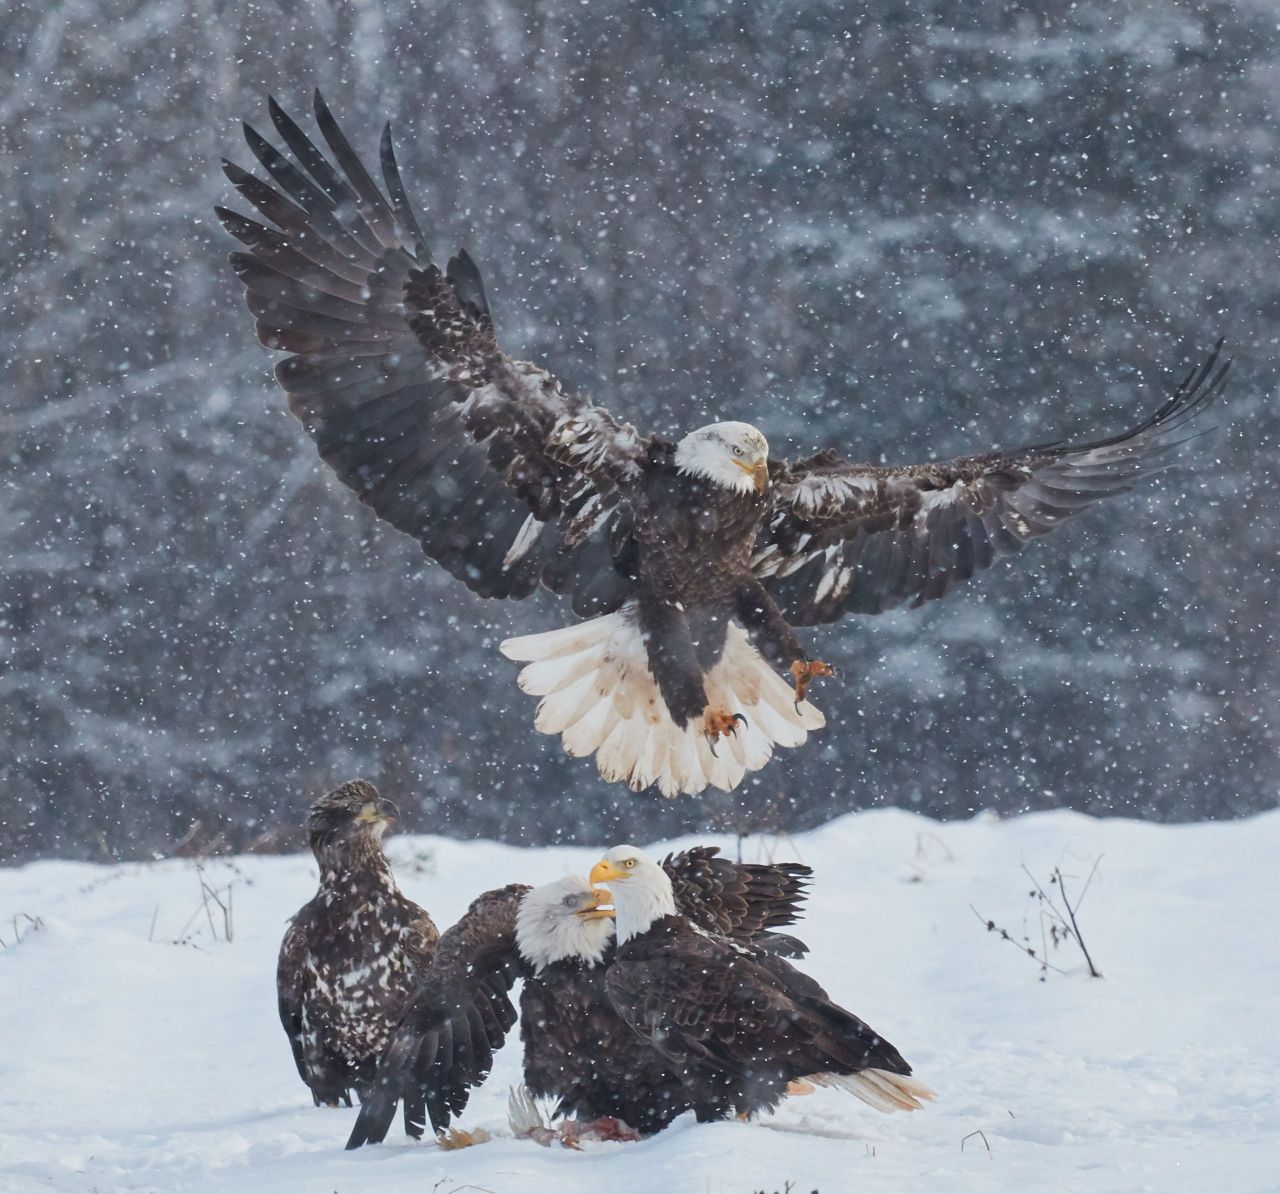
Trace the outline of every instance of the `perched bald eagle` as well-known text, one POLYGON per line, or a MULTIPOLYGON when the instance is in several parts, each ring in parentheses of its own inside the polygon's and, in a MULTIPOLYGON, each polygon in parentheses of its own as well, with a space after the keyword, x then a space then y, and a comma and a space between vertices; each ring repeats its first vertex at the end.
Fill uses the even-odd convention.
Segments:
POLYGON ((771 457, 765 435, 745 422, 712 423, 673 443, 645 434, 499 347, 481 275, 463 250, 442 269, 433 262, 396 165, 388 126, 380 144, 384 193, 372 179, 317 93, 313 107, 328 155, 271 100, 269 115, 287 150, 283 153, 246 125, 248 144, 270 182, 225 163, 228 179, 267 223, 217 208, 222 223, 249 251, 232 254, 263 344, 289 353, 276 375, 327 464, 368 505, 480 596, 523 598, 542 586, 569 597, 579 625, 504 642, 504 654, 525 664, 519 685, 541 699, 534 724, 576 756, 594 755, 602 777, 671 795, 734 787, 779 746, 799 746, 825 719, 804 697, 811 679, 833 671, 808 655, 792 628, 930 601, 1103 498, 1124 492, 1162 465, 1185 423, 1219 392, 1226 374, 1216 352, 1151 416, 1122 434, 1089 442, 1049 444, 922 465, 885 467, 851 462, 828 450, 794 464, 771 457))
POLYGON ((845 1089, 880 1111, 915 1110, 935 1095, 911 1075, 911 1069, 895 1047, 859 1019, 832 1002, 821 986, 776 955, 707 931, 681 912, 666 872, 635 847, 614 847, 591 871, 591 884, 608 884, 616 912, 617 952, 604 977, 609 997, 619 1016, 658 1052, 680 1078, 699 1123, 774 1108, 791 1081, 804 1078, 845 1089))
POLYGON ((353 1089, 362 1099, 373 1079, 378 1059, 407 998, 430 963, 439 935, 429 914, 399 892, 380 842, 397 811, 368 781, 354 780, 315 800, 308 816, 310 843, 321 873, 317 894, 293 917, 280 949, 277 973, 279 1012, 299 1073, 318 1105, 350 1104, 353 1089))
MULTIPOLYGON (((601 908, 602 897, 584 879, 573 876, 536 889, 515 885, 481 895, 458 923, 444 933, 431 968, 405 1008, 347 1144, 348 1149, 386 1138, 399 1099, 406 1100, 406 1128, 411 1130, 409 1104, 424 1106, 434 1129, 440 1131, 465 1108, 471 1088, 483 1082, 516 1016, 506 995, 517 978, 524 978, 520 1007, 524 1081, 534 1095, 556 1100, 555 1113, 588 1126, 607 1120, 615 1131, 657 1132, 690 1106, 682 1082, 663 1057, 625 1025, 614 1011, 603 982, 614 939, 610 910, 601 908)), ((755 942, 760 950, 802 954, 804 945, 773 930, 796 919, 810 869, 800 864, 736 864, 718 857, 716 848, 702 847, 667 857, 661 865, 677 906, 694 922, 736 941, 755 942)))

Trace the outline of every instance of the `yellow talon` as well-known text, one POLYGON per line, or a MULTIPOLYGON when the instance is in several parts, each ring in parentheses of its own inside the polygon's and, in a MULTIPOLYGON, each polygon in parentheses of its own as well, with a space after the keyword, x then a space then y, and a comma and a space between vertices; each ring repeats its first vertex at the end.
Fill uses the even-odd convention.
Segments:
POLYGON ((795 693, 795 699, 797 707, 804 699, 810 682, 817 677, 834 677, 836 673, 832 667, 824 662, 816 660, 796 660, 790 667, 795 693))
POLYGON ((702 726, 703 732, 711 747, 712 754, 715 755, 715 744, 722 735, 736 735, 738 722, 747 725, 746 717, 739 713, 731 713, 715 710, 709 705, 704 713, 702 726))

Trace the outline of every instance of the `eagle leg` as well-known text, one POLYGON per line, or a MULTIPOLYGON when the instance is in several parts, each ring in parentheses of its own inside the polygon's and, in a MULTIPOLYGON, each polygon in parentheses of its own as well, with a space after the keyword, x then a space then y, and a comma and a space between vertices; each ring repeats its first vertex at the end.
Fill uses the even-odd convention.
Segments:
POLYGON ((703 716, 703 732, 709 743, 712 754, 717 756, 715 750, 715 743, 722 735, 736 735, 738 721, 747 726, 747 718, 739 712, 731 714, 716 710, 708 705, 703 716))
POLYGON ((833 667, 822 661, 806 659, 797 659, 791 664, 790 671, 793 678, 796 708, 799 712, 799 705, 805 698, 809 684, 815 677, 833 677, 837 674, 833 667))

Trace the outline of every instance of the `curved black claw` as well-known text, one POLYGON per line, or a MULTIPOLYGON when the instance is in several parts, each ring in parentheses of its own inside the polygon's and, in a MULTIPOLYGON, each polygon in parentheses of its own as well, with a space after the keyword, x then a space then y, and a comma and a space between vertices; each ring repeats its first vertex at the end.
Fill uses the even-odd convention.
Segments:
POLYGON ((719 757, 715 747, 716 740, 722 734, 736 736, 737 730, 736 723, 741 722, 745 727, 749 724, 747 718, 740 713, 733 713, 729 719, 730 724, 722 729, 718 729, 714 733, 708 730, 704 730, 704 736, 708 742, 710 751, 715 758, 719 757))

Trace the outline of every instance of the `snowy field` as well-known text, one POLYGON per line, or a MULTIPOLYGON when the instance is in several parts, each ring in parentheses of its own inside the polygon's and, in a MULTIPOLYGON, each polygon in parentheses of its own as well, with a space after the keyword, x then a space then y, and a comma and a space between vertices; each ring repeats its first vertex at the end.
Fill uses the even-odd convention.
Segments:
MULTIPOLYGON (((342 1151, 355 1111, 315 1109, 296 1075, 275 1013, 274 961, 286 918, 311 894, 316 876, 310 857, 251 857, 205 863, 203 877, 231 912, 203 899, 196 863, 180 861, 110 868, 48 861, 0 873, 0 1007, 0 1191, 223 1191, 312 1194, 661 1190, 674 1194, 839 1191, 1280 1191, 1280 933, 1280 812, 1244 822, 1167 827, 1059 813, 943 825, 891 810, 847 817, 797 839, 744 841, 743 858, 801 858, 818 872, 802 934, 813 948, 807 966, 839 1000, 885 1033, 940 1095, 937 1105, 914 1115, 885 1117, 834 1091, 793 1099, 763 1121, 696 1126, 687 1115, 666 1132, 640 1144, 589 1143, 580 1154, 511 1138, 504 1121, 507 1086, 518 1077, 518 1049, 509 1046, 462 1122, 491 1132, 491 1142, 455 1153, 393 1135, 383 1147, 342 1151), (1090 980, 1071 942, 1048 956, 1062 970, 1040 983, 1037 963, 984 929, 970 906, 1040 946, 1040 918, 1022 863, 1042 882, 1061 864, 1072 897, 1102 856, 1079 916, 1084 939, 1105 978, 1090 980)), ((600 852, 398 837, 388 844, 404 888, 447 926, 478 891, 516 879, 536 883, 588 867, 600 852)))

